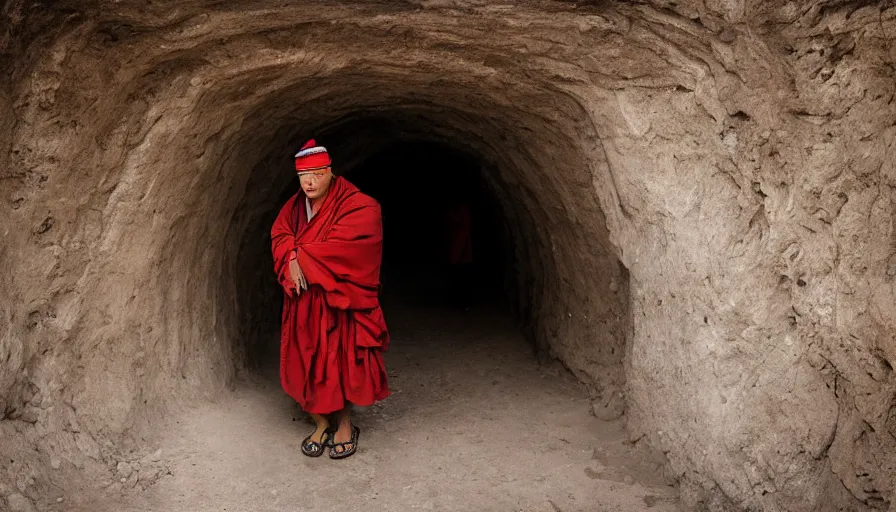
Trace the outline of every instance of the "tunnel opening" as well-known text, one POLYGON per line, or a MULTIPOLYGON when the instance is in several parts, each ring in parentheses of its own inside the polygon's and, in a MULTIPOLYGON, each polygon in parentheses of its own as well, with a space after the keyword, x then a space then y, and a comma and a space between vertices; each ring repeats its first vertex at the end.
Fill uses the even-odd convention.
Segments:
MULTIPOLYGON (((407 138, 368 148, 357 148, 365 155, 346 168, 340 166, 339 139, 317 138, 319 144, 329 147, 334 159, 334 173, 352 183, 379 202, 382 208, 384 236, 381 301, 389 319, 389 313, 423 315, 436 313, 433 322, 446 321, 442 314, 449 311, 464 312, 474 309, 499 311, 512 318, 510 283, 516 274, 508 222, 488 182, 482 174, 487 167, 477 156, 442 142, 407 138)), ((237 262, 240 309, 253 319, 243 332, 248 368, 268 376, 276 375, 279 349, 279 322, 283 291, 272 275, 269 246, 252 247, 244 247, 237 262), (268 275, 259 275, 259 268, 268 275)), ((298 179, 292 179, 281 192, 271 188, 269 211, 263 214, 250 239, 257 240, 263 238, 267 223, 287 200, 299 190, 298 179)), ((278 170, 290 174, 291 168, 278 170)))
MULTIPOLYGON (((275 362, 282 297, 271 270, 269 229, 280 206, 298 189, 290 158, 302 141, 312 138, 333 149, 335 170, 383 203, 385 229, 393 231, 384 242, 383 299, 388 322, 391 305, 417 296, 414 307, 451 295, 454 280, 439 261, 444 254, 438 230, 425 230, 424 223, 441 224, 440 217, 459 193, 470 201, 473 223, 475 296, 501 309, 528 341, 527 351, 536 354, 542 363, 559 360, 603 403, 613 401, 614 418, 624 409, 624 351, 630 336, 628 273, 609 241, 605 219, 593 188, 596 172, 573 136, 553 127, 545 118, 527 112, 505 111, 506 105, 471 107, 468 98, 424 99, 422 91, 409 84, 403 96, 388 95, 377 102, 363 101, 322 112, 323 107, 337 100, 334 92, 300 107, 316 115, 276 127, 263 115, 294 99, 289 89, 268 96, 248 121, 258 120, 266 125, 267 140, 250 131, 243 143, 255 156, 225 239, 224 283, 234 283, 233 296, 223 290, 221 297, 235 299, 227 316, 238 320, 223 335, 230 340, 237 368, 257 371, 275 362), (415 279, 411 270, 433 272, 427 278, 415 279), (419 191, 429 188, 429 200, 419 191)), ((582 112, 569 104, 570 112, 582 112)))

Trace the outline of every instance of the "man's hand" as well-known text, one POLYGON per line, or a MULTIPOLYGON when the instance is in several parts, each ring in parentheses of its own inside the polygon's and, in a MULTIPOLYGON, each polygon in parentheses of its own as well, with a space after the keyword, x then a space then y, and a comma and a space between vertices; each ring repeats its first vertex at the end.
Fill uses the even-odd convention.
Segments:
POLYGON ((302 291, 307 289, 307 282, 296 258, 292 258, 289 263, 290 276, 295 286, 296 294, 298 297, 302 291))

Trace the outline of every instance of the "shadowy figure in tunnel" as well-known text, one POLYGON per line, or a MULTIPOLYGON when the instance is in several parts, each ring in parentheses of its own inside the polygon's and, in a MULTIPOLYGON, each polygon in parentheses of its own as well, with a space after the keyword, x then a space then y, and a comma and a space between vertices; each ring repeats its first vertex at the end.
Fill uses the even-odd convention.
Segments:
POLYGON ((466 310, 470 307, 472 299, 473 278, 472 215, 470 204, 461 198, 449 203, 443 214, 443 230, 445 241, 445 253, 447 261, 449 285, 449 297, 453 306, 458 309, 466 310))
POLYGON ((333 177, 328 151, 311 140, 295 156, 295 166, 302 187, 282 208, 272 228, 272 246, 276 274, 285 292, 281 328, 280 378, 283 388, 315 421, 317 429, 302 442, 302 453, 315 458, 329 447, 330 457, 336 459, 351 456, 357 449, 360 430, 350 422, 350 405, 368 406, 389 396, 387 378, 382 353, 388 348, 389 336, 379 301, 380 270, 382 257, 382 219, 380 205, 342 177, 333 177))

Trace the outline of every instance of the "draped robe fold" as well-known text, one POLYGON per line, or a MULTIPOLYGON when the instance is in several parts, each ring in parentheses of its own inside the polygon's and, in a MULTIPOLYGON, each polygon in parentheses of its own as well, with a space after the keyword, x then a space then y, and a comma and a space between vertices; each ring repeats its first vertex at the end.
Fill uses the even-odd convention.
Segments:
POLYGON ((378 299, 380 269, 382 254, 382 218, 379 204, 343 178, 334 178, 318 212, 309 221, 305 206, 306 197, 301 190, 283 206, 271 230, 275 271, 284 290, 281 333, 280 373, 282 388, 308 412, 324 415, 344 408, 347 402, 365 407, 390 395, 382 353, 388 348, 389 335, 378 299), (308 289, 297 296, 289 272, 289 260, 295 254, 308 283, 308 289))

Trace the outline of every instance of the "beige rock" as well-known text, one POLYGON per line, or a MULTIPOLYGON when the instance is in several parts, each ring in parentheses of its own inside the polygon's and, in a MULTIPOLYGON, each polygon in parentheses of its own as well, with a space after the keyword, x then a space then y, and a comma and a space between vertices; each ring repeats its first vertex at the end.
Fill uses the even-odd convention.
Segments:
POLYGON ((605 421, 615 420, 623 415, 625 411, 625 403, 622 394, 618 392, 611 392, 604 398, 592 401, 592 406, 593 414, 598 418, 605 421))
POLYGON ((122 461, 117 464, 116 471, 121 477, 121 481, 125 481, 134 471, 132 465, 124 461, 122 461))
POLYGON ((36 509, 31 501, 20 493, 13 493, 5 499, 10 512, 35 512, 36 509))

